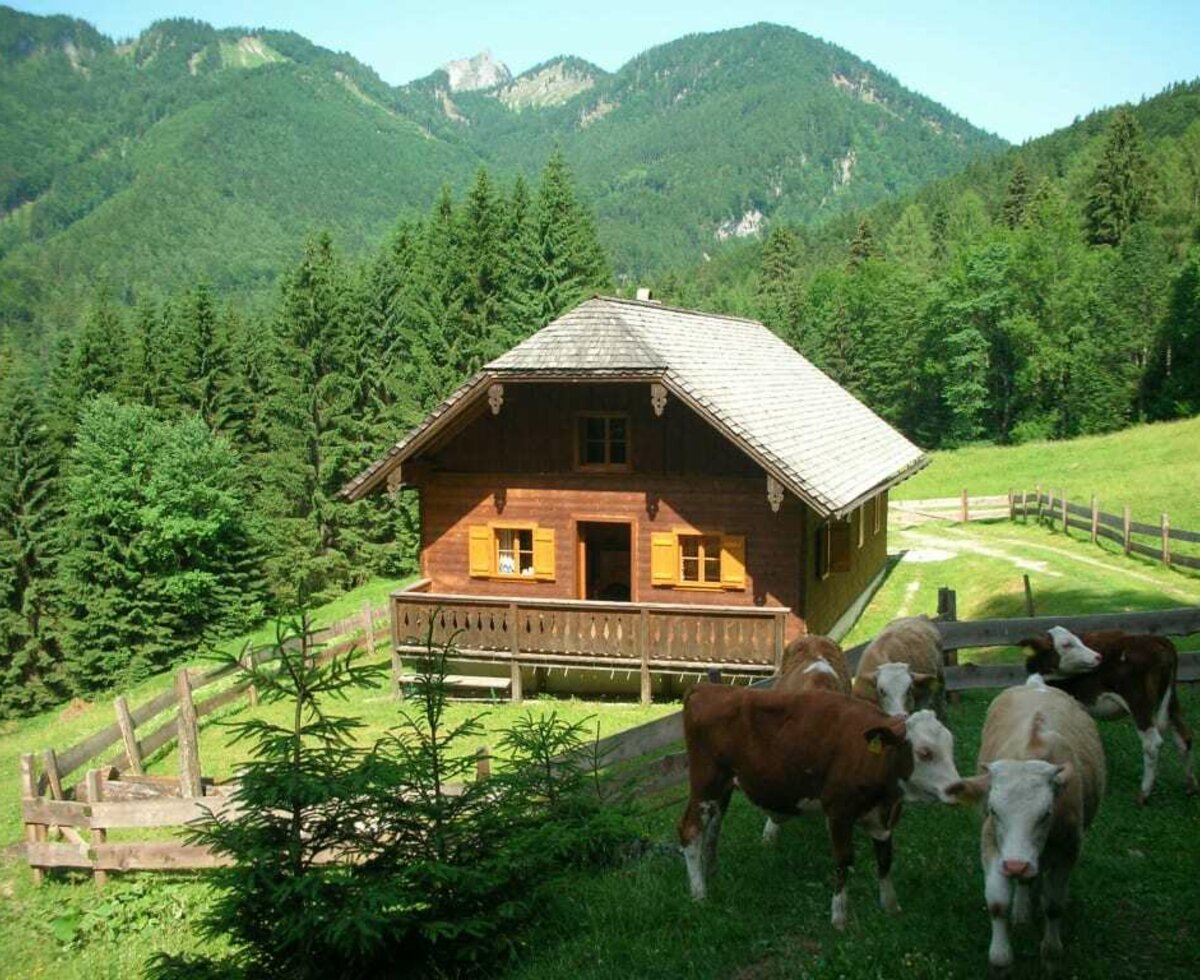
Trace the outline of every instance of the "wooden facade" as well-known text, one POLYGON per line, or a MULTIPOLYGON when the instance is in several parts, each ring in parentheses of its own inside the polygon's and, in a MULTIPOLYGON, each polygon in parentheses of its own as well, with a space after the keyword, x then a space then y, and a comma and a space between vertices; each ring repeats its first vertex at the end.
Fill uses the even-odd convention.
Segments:
POLYGON ((675 400, 657 415, 646 382, 530 382, 504 384, 502 405, 495 414, 484 399, 463 413, 455 427, 403 465, 404 483, 420 490, 421 568, 427 594, 519 602, 531 608, 553 601, 587 600, 712 609, 778 611, 783 617, 783 639, 831 626, 881 568, 886 556, 886 500, 881 498, 852 513, 839 539, 831 524, 790 493, 773 509, 762 468, 688 407, 675 400), (600 442, 618 459, 590 465, 583 446, 593 436, 592 457, 601 457, 600 442), (831 539, 841 564, 817 561, 818 549, 831 539), (625 445, 613 447, 612 429, 625 445), (620 419, 615 427, 593 419, 620 419))

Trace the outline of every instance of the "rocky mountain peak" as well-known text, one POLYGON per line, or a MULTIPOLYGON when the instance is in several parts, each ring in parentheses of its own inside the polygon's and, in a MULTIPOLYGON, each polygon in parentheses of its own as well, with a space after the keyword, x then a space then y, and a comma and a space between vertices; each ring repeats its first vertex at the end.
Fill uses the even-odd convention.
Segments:
POLYGON ((447 63, 444 68, 449 78, 449 87, 452 92, 487 89, 510 82, 513 76, 507 66, 493 57, 490 50, 486 50, 470 58, 454 60, 447 63))

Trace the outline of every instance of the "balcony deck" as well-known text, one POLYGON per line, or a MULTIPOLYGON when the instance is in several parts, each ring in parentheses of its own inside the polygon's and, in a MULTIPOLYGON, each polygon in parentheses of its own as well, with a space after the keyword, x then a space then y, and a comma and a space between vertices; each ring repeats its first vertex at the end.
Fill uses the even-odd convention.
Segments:
POLYGON ((697 672, 715 667, 725 674, 759 676, 772 674, 781 664, 788 607, 746 607, 492 597, 430 593, 428 579, 391 595, 393 643, 399 655, 425 653, 427 637, 437 645, 452 642, 456 660, 510 664, 513 700, 521 700, 520 667, 557 666, 635 670, 641 674, 642 701, 648 702, 651 674, 697 672))

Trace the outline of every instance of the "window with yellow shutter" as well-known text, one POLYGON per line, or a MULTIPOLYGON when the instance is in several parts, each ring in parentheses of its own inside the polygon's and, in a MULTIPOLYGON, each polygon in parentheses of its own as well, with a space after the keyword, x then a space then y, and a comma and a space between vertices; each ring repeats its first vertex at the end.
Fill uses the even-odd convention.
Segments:
POLYGON ((651 584, 660 587, 739 590, 745 588, 745 538, 741 535, 729 535, 716 532, 699 533, 689 529, 669 532, 654 532, 651 536, 651 584))
POLYGON ((555 576, 555 537, 553 528, 540 527, 533 523, 515 524, 515 523, 476 525, 469 527, 469 575, 475 577, 535 581, 553 580, 555 576))

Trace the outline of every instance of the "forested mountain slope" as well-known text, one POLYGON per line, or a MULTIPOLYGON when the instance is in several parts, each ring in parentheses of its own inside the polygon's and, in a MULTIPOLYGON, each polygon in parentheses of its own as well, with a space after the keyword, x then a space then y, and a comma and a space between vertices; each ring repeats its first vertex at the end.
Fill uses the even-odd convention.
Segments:
POLYGON ((667 300, 761 317, 800 350, 927 448, 983 440, 1007 443, 1116 430, 1138 420, 1170 418, 1200 412, 1200 82, 1182 83, 1141 104, 1097 112, 1066 129, 996 156, 910 194, 834 220, 816 229, 776 223, 765 242, 726 252, 713 262, 659 277, 658 290, 667 300))
POLYGON ((599 232, 621 278, 713 253, 727 239, 760 234, 772 219, 816 220, 914 188, 1004 145, 844 51, 790 29, 765 25, 685 38, 644 53, 611 75, 577 58, 556 58, 490 90, 452 91, 445 71, 395 89, 351 57, 327 51, 292 33, 215 28, 192 21, 160 21, 129 44, 117 45, 80 20, 33 16, 0 8, 0 318, 26 324, 38 315, 68 326, 99 280, 125 301, 167 292, 204 277, 223 290, 262 296, 304 233, 326 227, 352 255, 378 243, 397 219, 425 212, 445 180, 462 189, 482 163, 502 182, 533 173, 559 144, 598 215, 599 232))

